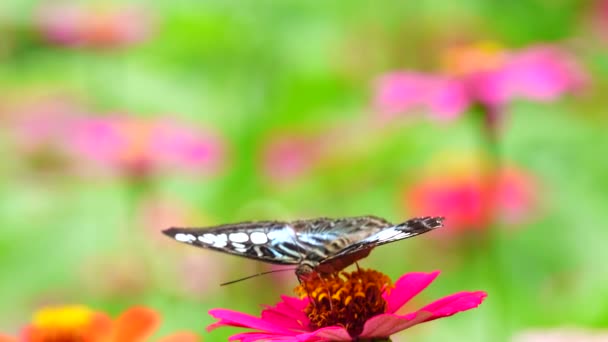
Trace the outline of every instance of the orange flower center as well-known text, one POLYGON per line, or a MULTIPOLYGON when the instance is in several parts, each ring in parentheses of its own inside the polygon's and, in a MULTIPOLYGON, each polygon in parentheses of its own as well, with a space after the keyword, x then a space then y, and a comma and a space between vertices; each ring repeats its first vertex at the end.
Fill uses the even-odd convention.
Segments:
POLYGON ((494 70, 502 66, 505 62, 507 56, 504 50, 497 43, 491 42, 481 42, 471 45, 454 47, 447 50, 442 57, 441 62, 442 68, 445 73, 455 76, 464 76, 479 72, 494 70))
POLYGON ((305 310, 310 322, 311 328, 316 329, 329 326, 342 326, 353 336, 357 336, 362 332, 364 324, 369 318, 385 312, 387 304, 382 295, 394 286, 389 277, 375 270, 368 270, 360 269, 352 272, 342 272, 326 276, 313 276, 301 283, 294 291, 302 298, 309 297, 310 303, 305 310))

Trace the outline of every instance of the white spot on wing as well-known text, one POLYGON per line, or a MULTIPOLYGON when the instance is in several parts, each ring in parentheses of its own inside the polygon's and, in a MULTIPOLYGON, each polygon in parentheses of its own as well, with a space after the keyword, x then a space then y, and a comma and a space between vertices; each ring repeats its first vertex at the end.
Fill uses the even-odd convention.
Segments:
POLYGON ((222 248, 227 246, 227 241, 223 240, 216 239, 213 245, 215 247, 222 248))
POLYGON ((179 233, 174 236, 175 240, 182 242, 189 242, 189 239, 187 234, 181 233, 179 233))
POLYGON ((192 234, 179 233, 174 236, 174 238, 178 241, 187 243, 191 243, 196 240, 196 236, 195 236, 192 234))
POLYGON ((240 243, 232 242, 232 246, 236 248, 237 249, 242 249, 247 247, 245 245, 240 243))
POLYGON ((265 233, 261 232, 254 232, 250 234, 250 236, 251 242, 255 244, 265 244, 268 240, 268 238, 265 233))
POLYGON ((267 237, 269 240, 273 240, 273 243, 278 243, 286 241, 293 241, 295 237, 294 230, 287 226, 285 227, 280 229, 274 230, 272 230, 267 233, 267 237))
POLYGON ((238 233, 231 233, 229 236, 229 238, 231 242, 241 243, 246 242, 249 240, 249 236, 245 233, 244 232, 240 232, 238 233))
POLYGON ((393 228, 390 228, 380 232, 374 236, 375 240, 380 241, 385 241, 394 238, 401 232, 393 228))
POLYGON ((206 235, 199 236, 198 239, 201 242, 207 244, 213 244, 214 242, 214 238, 215 236, 211 234, 205 234, 206 235), (211 235, 213 238, 210 238, 209 235, 211 235))

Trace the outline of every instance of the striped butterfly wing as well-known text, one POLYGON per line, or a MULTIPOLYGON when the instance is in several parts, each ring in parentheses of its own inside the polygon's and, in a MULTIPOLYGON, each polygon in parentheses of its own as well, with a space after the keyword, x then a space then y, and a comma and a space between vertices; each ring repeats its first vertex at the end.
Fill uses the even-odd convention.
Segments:
POLYGON ((297 240, 306 252, 306 260, 320 263, 334 256, 345 248, 378 232, 391 226, 391 223, 381 218, 373 216, 361 216, 355 217, 334 219, 328 218, 321 218, 306 220, 295 221, 292 223, 296 231, 297 240))
POLYGON ((273 221, 259 221, 255 222, 247 222, 204 228, 183 228, 173 227, 163 231, 164 234, 178 241, 198 247, 204 248, 275 264, 290 265, 298 264, 305 254, 303 249, 296 243, 297 239, 294 228, 289 222, 273 221))
POLYGON ((443 218, 437 217, 414 218, 396 226, 381 218, 373 216, 334 219, 320 218, 287 222, 277 221, 264 221, 229 224, 207 228, 170 228, 162 232, 178 241, 199 247, 275 264, 300 266, 306 264, 323 273, 330 273, 338 271, 360 259, 366 257, 374 247, 415 236, 442 226, 443 218))
POLYGON ((443 226, 444 217, 422 217, 420 218, 414 218, 397 225, 392 225, 386 226, 365 237, 346 246, 332 255, 324 259, 320 264, 319 268, 338 269, 343 268, 368 255, 372 248, 382 245, 416 236, 425 233, 443 226))

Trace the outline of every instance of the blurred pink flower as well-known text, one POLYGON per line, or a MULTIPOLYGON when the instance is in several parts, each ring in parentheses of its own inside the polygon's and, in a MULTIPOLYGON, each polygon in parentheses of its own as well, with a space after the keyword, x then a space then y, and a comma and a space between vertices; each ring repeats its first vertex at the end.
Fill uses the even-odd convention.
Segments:
POLYGON ((396 333, 421 323, 445 317, 475 308, 481 304, 487 294, 482 291, 456 293, 435 301, 414 312, 399 315, 397 311, 428 286, 438 276, 439 272, 427 273, 409 273, 398 279, 393 288, 389 278, 379 272, 371 270, 360 270, 326 279, 316 279, 311 283, 304 282, 300 290, 306 292, 305 288, 319 290, 307 292, 312 296, 302 298, 283 296, 280 302, 263 310, 260 318, 246 314, 224 309, 212 309, 209 313, 219 321, 208 327, 208 331, 223 326, 251 328, 257 331, 241 333, 231 336, 228 340, 245 342, 274 340, 279 341, 351 341, 385 339, 396 333), (337 293, 331 297, 331 305, 326 296, 329 291, 337 293))
POLYGON ((448 120, 457 117, 473 104, 480 104, 488 108, 499 109, 515 98, 522 98, 538 101, 553 101, 564 93, 577 90, 583 85, 586 77, 581 68, 568 54, 553 46, 534 46, 519 51, 505 52, 489 44, 474 47, 455 49, 446 54, 444 62, 445 69, 443 73, 429 74, 407 71, 389 73, 380 77, 376 84, 375 106, 382 117, 388 119, 415 108, 421 108, 429 111, 431 116, 437 119, 448 120))
POLYGON ((608 42, 608 0, 596 0, 591 9, 591 24, 596 34, 604 40, 604 42, 608 42))
POLYGON ((64 139, 69 133, 71 120, 75 117, 85 114, 85 111, 76 103, 70 99, 62 98, 46 98, 42 99, 30 99, 5 109, 8 123, 11 128, 10 133, 14 141, 27 153, 27 151, 33 151, 53 145, 57 147, 61 146, 64 139))
POLYGON ((555 329, 533 330, 520 333, 515 336, 512 341, 515 342, 603 342, 608 341, 608 331, 602 330, 595 331, 591 330, 572 328, 559 328, 555 329))
POLYGON ((197 172, 215 172, 223 165, 224 151, 223 143, 216 135, 179 124, 168 119, 151 120, 132 118, 124 116, 112 116, 114 117, 84 118, 75 122, 72 133, 75 152, 84 157, 103 164, 130 176, 146 176, 159 172, 170 170, 197 172))
POLYGON ((537 183, 532 176, 519 169, 509 167, 502 170, 498 176, 498 183, 495 196, 497 202, 495 208, 488 208, 491 196, 489 186, 482 175, 472 172, 452 172, 446 169, 439 173, 424 176, 404 192, 404 204, 412 215, 433 215, 439 213, 447 218, 443 234, 454 234, 471 229, 486 229, 490 217, 489 210, 497 210, 496 214, 506 223, 511 224, 520 223, 530 216, 537 206, 537 183))
POLYGON ((47 2, 40 9, 38 15, 38 27, 44 38, 53 43, 68 46, 79 46, 107 48, 112 47, 120 47, 140 42, 149 37, 153 24, 150 14, 138 7, 119 5, 101 7, 97 6, 63 2, 55 3, 47 2))
POLYGON ((262 166, 264 174, 274 181, 287 181, 298 177, 312 169, 320 157, 321 153, 320 146, 316 139, 313 137, 301 135, 289 135, 285 134, 276 136, 270 139, 263 148, 262 155, 262 166))
POLYGON ((66 137, 70 136, 70 129, 73 119, 86 113, 76 101, 67 97, 44 97, 40 98, 28 95, 10 103, 4 102, 0 112, 0 118, 3 122, 0 126, 7 128, 3 135, 9 138, 7 142, 14 151, 14 156, 18 156, 21 161, 25 161, 31 169, 40 172, 46 173, 59 171, 63 173, 72 169, 74 165, 66 137))

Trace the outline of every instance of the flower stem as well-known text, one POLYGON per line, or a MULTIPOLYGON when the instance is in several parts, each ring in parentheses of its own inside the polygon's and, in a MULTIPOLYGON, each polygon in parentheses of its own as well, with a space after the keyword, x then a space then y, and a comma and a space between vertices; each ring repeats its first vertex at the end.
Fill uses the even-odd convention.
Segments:
POLYGON ((484 222, 487 225, 482 245, 484 257, 487 261, 485 272, 488 281, 496 291, 496 296, 492 296, 497 306, 498 325, 491 328, 491 336, 508 336, 510 328, 509 301, 508 288, 504 273, 504 267, 501 256, 501 245, 500 240, 501 230, 499 217, 501 208, 499 195, 502 169, 502 153, 500 139, 500 131, 504 114, 499 107, 488 105, 482 107, 481 138, 481 144, 488 161, 482 172, 483 177, 482 181, 485 189, 483 204, 484 222))

